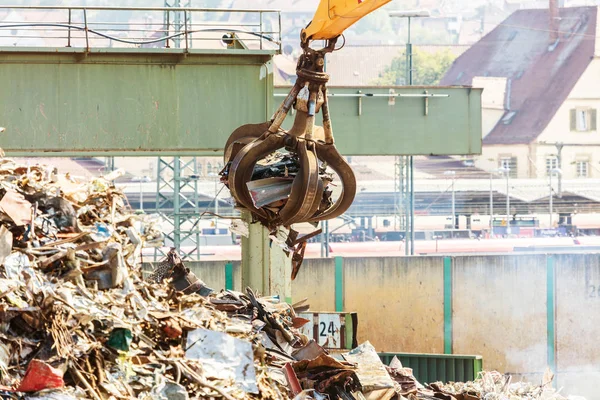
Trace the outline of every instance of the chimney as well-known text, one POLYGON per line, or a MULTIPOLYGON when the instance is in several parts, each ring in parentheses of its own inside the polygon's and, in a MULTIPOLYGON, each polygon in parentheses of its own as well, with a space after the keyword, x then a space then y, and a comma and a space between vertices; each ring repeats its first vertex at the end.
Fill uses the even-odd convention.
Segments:
POLYGON ((558 40, 559 20, 559 0, 549 0, 549 19, 550 17, 549 26, 549 34, 550 44, 554 43, 558 40))

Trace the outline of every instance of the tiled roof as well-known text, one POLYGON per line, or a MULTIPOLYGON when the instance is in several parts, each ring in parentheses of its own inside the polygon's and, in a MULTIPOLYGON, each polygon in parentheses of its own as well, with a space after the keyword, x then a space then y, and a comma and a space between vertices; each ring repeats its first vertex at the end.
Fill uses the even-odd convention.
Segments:
POLYGON ((594 47, 596 32, 597 7, 560 8, 558 26, 559 41, 552 46, 550 38, 549 10, 545 9, 519 10, 515 12, 458 58, 442 80, 440 85, 471 85, 474 76, 505 77, 509 79, 508 95, 510 99, 508 112, 515 112, 514 118, 507 125, 500 121, 484 139, 484 144, 529 144, 541 134, 566 98, 589 64, 594 54, 594 47))

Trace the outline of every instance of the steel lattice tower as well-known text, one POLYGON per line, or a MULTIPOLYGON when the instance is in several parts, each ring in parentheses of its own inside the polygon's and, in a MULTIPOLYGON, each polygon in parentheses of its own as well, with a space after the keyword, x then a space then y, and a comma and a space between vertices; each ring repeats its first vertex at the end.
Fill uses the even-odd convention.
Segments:
MULTIPOLYGON (((199 223, 200 219, 198 204, 198 165, 196 157, 184 159, 178 156, 166 158, 160 156, 157 161, 157 178, 156 211, 169 225, 170 229, 165 234, 165 247, 175 247, 183 259, 189 259, 198 260, 200 256, 200 227, 199 223)), ((165 35, 176 34, 188 29, 191 25, 191 13, 186 13, 179 11, 165 11, 163 19, 165 35)), ((191 7, 191 0, 165 0, 164 6, 170 8, 191 7)), ((166 254, 160 249, 155 249, 155 261, 166 254)), ((181 39, 178 37, 173 39, 174 47, 181 48, 181 39)), ((188 35, 188 46, 191 47, 191 35, 188 35)))

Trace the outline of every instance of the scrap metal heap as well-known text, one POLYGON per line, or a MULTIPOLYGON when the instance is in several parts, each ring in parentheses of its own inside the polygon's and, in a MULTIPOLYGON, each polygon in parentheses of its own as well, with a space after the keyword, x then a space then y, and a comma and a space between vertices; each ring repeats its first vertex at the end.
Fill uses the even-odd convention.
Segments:
MULTIPOLYGON (((143 277, 141 250, 146 245, 160 245, 161 237, 158 227, 149 216, 132 214, 125 197, 111 182, 115 175, 86 181, 59 174, 52 167, 19 165, 7 160, 0 160, 0 397, 4 399, 135 399, 184 400, 190 398, 258 399, 337 399, 439 398, 453 400, 489 398, 484 385, 422 387, 414 378, 411 371, 397 363, 385 368, 372 345, 367 342, 336 358, 299 330, 307 321, 296 314, 309 310, 304 300, 293 307, 272 297, 261 297, 248 288, 244 292, 224 291, 216 293, 193 275, 173 249, 149 276, 143 277)), ((550 398, 546 388, 527 391, 528 398, 550 398)))

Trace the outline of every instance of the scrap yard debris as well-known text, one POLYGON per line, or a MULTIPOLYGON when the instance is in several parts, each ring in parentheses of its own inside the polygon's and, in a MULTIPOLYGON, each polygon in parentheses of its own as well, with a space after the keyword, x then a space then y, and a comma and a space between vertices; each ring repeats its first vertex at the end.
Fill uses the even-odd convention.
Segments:
POLYGON ((428 389, 421 392, 424 397, 435 398, 445 400, 509 399, 533 399, 556 400, 564 400, 568 399, 556 391, 552 386, 553 374, 547 369, 540 385, 522 381, 512 382, 512 376, 499 373, 495 371, 485 371, 480 373, 479 378, 471 382, 453 382, 445 384, 439 382, 428 385, 428 389))
POLYGON ((4 399, 95 399, 185 400, 192 398, 253 399, 350 399, 433 398, 465 400, 487 398, 487 393, 509 393, 511 398, 545 398, 548 389, 522 386, 516 389, 500 375, 486 375, 474 383, 424 386, 415 381, 410 369, 402 367, 397 360, 386 368, 379 360, 374 348, 367 342, 345 354, 334 356, 298 330, 309 321, 296 314, 308 310, 305 300, 293 306, 280 302, 277 297, 262 297, 248 287, 244 293, 233 291, 215 292, 190 271, 173 249, 149 277, 142 272, 141 248, 161 242, 161 234, 151 217, 132 214, 123 194, 111 181, 118 173, 86 181, 60 174, 52 167, 19 165, 9 160, 0 160, 0 396, 4 399))

